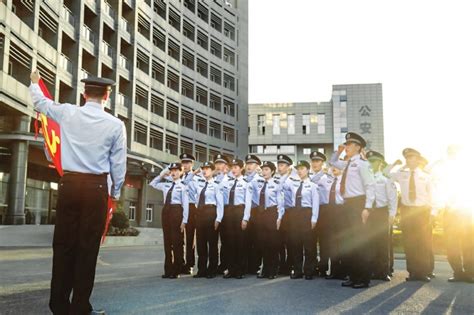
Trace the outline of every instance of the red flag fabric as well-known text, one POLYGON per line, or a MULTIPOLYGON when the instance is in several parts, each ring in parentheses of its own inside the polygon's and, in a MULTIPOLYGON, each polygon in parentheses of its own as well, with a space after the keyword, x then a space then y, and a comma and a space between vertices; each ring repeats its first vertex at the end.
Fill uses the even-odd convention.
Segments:
MULTIPOLYGON (((56 169, 60 176, 64 175, 61 162, 61 152, 60 127, 57 122, 43 114, 37 113, 37 118, 35 122, 35 139, 38 134, 38 120, 41 121, 44 140, 44 144, 51 159, 56 169)), ((40 88, 46 98, 53 99, 42 79, 40 79, 38 83, 40 88)))

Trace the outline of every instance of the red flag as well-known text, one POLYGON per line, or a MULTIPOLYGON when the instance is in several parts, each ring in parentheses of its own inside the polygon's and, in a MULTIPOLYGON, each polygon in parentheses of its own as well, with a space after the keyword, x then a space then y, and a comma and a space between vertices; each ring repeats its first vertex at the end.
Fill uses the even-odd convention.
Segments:
MULTIPOLYGON (((37 118, 35 122, 35 138, 37 138, 39 131, 38 125, 38 121, 41 121, 43 134, 44 138, 44 144, 47 151, 52 160, 55 167, 60 176, 63 176, 63 171, 61 161, 61 150, 60 127, 58 123, 52 119, 41 113, 37 113, 37 118)), ((110 222, 111 221, 114 210, 115 212, 114 205, 109 195, 108 202, 107 215, 105 227, 102 238, 102 244, 104 243, 110 222)), ((53 99, 42 79, 40 79, 38 83, 41 90, 44 96, 50 99, 53 99)))
MULTIPOLYGON (((56 169, 60 176, 64 175, 61 163, 61 148, 60 131, 60 127, 58 123, 52 119, 41 113, 37 113, 37 118, 35 122, 35 139, 38 134, 38 120, 42 121, 41 122, 45 147, 56 169)), ((38 83, 40 88, 46 98, 53 99, 42 79, 40 79, 38 83)))

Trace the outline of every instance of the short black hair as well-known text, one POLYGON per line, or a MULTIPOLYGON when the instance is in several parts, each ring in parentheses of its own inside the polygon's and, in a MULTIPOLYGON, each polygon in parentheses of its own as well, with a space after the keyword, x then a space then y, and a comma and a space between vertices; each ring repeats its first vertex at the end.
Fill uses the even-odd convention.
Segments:
POLYGON ((86 85, 85 87, 84 94, 92 98, 103 98, 106 94, 109 89, 108 87, 104 86, 98 86, 86 85))

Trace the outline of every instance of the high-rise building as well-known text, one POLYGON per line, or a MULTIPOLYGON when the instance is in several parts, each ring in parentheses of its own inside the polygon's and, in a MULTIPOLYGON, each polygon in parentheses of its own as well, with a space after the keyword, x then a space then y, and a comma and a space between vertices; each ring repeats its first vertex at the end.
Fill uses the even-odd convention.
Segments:
POLYGON ((247 85, 248 43, 248 4, 246 0, 125 0, 121 1, 103 0, 29 0, 0 0, 0 222, 10 224, 53 222, 58 176, 44 157, 41 138, 34 138, 34 111, 28 91, 29 77, 32 69, 38 68, 55 101, 62 103, 81 104, 83 87, 79 80, 89 76, 98 76, 110 78, 118 82, 105 109, 126 123, 128 141, 128 171, 123 193, 123 206, 134 224, 145 226, 158 226, 162 195, 147 187, 147 181, 158 173, 163 164, 178 160, 178 154, 185 152, 194 154, 199 162, 211 159, 214 154, 221 153, 231 156, 245 154, 248 148, 248 89, 247 85))

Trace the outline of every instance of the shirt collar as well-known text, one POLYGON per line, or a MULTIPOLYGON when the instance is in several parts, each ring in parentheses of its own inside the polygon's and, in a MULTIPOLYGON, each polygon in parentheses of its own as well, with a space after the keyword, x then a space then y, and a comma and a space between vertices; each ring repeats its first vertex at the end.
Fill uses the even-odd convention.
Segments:
POLYGON ((104 106, 102 104, 95 102, 89 101, 84 104, 84 107, 92 108, 104 110, 104 106))

